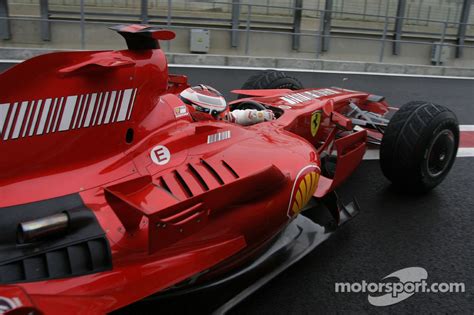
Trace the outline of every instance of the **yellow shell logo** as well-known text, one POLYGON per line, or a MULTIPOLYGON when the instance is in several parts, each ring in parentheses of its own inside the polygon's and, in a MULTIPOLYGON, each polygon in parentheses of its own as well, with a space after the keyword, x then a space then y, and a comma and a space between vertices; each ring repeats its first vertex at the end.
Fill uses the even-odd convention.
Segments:
POLYGON ((291 209, 293 216, 299 214, 304 207, 310 200, 314 193, 317 187, 317 184, 319 180, 319 174, 313 171, 311 171, 304 176, 301 180, 295 192, 291 209))

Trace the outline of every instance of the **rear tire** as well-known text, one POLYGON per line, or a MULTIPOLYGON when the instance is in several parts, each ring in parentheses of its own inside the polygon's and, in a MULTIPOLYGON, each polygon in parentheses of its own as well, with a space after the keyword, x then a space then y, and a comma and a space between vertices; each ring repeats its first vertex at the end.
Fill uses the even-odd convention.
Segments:
POLYGON ((413 101, 402 106, 392 117, 385 131, 380 150, 380 162, 383 174, 397 187, 405 191, 418 192, 428 191, 441 183, 449 172, 454 162, 459 144, 459 127, 457 119, 454 113, 446 107, 428 102, 413 101))
MULTIPOLYGON (((297 79, 293 77, 289 76, 285 73, 281 71, 275 70, 266 70, 258 73, 252 76, 243 84, 242 89, 247 89, 251 90, 256 89, 283 89, 298 90, 304 88, 301 82, 297 79)), ((243 95, 239 95, 239 98, 243 98, 248 96, 243 95)))

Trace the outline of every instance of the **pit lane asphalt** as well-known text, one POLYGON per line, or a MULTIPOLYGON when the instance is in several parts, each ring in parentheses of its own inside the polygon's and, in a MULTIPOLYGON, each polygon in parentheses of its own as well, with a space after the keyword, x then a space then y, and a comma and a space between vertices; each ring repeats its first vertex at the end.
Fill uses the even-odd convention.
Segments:
MULTIPOLYGON (((473 180, 474 158, 458 158, 451 172, 443 183, 433 191, 423 196, 403 195, 393 191, 379 169, 378 161, 365 161, 338 191, 347 202, 355 195, 361 205, 361 213, 341 229, 338 233, 232 310, 230 314, 307 314, 330 313, 455 313, 474 314, 474 245, 473 238, 474 216, 473 180), (424 267, 428 273, 428 283, 439 282, 464 282, 466 293, 418 293, 395 305, 383 307, 371 306, 367 300, 367 294, 359 293, 335 294, 334 289, 335 282, 379 282, 382 278, 395 271, 407 267, 424 267)), ((397 107, 411 100, 425 100, 446 105, 454 110, 461 124, 474 124, 474 80, 338 74, 308 73, 289 73, 298 78, 308 87, 342 86, 342 78, 350 78, 344 84, 345 88, 366 91, 385 96, 390 104, 397 107)), ((206 83, 224 92, 238 88, 255 70, 171 68, 170 72, 188 75, 191 84, 206 83)), ((126 309, 126 314, 176 314, 174 306, 147 303, 126 309)), ((195 301, 182 301, 188 305, 184 309, 191 314, 199 314, 195 301)), ((233 96, 225 92, 228 98, 233 96)))

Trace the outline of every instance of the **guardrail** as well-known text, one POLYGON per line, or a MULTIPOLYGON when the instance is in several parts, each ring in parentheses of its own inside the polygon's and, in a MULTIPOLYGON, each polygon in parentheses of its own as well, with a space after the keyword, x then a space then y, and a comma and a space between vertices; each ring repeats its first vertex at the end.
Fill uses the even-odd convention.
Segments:
MULTIPOLYGON (((8 1, 0 0, 0 36, 4 39, 10 38, 10 21, 17 20, 40 21, 42 39, 46 41, 51 40, 51 23, 59 22, 79 24, 81 48, 85 48, 85 25, 94 23, 109 24, 112 20, 117 21, 137 22, 161 25, 171 29, 189 29, 202 26, 210 30, 226 31, 230 33, 230 47, 239 47, 239 36, 245 36, 244 45, 244 54, 249 55, 252 47, 251 34, 277 34, 291 36, 292 49, 296 51, 300 49, 301 38, 315 38, 314 56, 318 59, 322 53, 330 51, 330 43, 332 39, 355 39, 370 42, 380 42, 378 62, 383 62, 387 46, 392 45, 392 55, 398 55, 403 44, 432 46, 435 40, 441 51, 445 47, 454 47, 456 52, 455 57, 462 58, 464 49, 473 49, 474 36, 467 35, 468 29, 474 29, 474 24, 468 23, 470 10, 473 0, 463 0, 462 8, 459 14, 460 19, 457 23, 452 21, 451 13, 447 11, 446 20, 441 20, 417 17, 407 17, 407 0, 398 0, 395 15, 389 15, 390 0, 386 1, 384 14, 369 14, 366 9, 368 0, 360 0, 364 5, 364 12, 350 12, 346 10, 335 10, 334 0, 317 0, 323 8, 305 8, 302 0, 293 0, 292 6, 273 5, 267 0, 267 4, 244 3, 240 0, 222 1, 211 1, 213 5, 228 6, 228 15, 207 18, 174 14, 172 0, 167 0, 166 14, 159 15, 149 14, 149 0, 140 0, 139 11, 128 13, 86 12, 85 0, 80 0, 78 11, 50 9, 48 0, 40 0, 40 17, 36 18, 15 17, 8 14, 8 1), (253 13, 278 9, 289 12, 290 22, 281 21, 275 22, 262 19, 260 14, 253 13), (437 25, 441 28, 439 32, 412 30, 404 31, 403 27, 410 24, 421 25, 437 25), (357 19, 378 21, 376 25, 372 24, 364 28, 345 25, 350 19, 357 19), (313 30, 303 29, 303 23, 312 20, 318 23, 318 29, 313 30)), ((436 56, 435 65, 441 65, 441 52, 436 56)), ((379 11, 383 9, 381 0, 379 11)))

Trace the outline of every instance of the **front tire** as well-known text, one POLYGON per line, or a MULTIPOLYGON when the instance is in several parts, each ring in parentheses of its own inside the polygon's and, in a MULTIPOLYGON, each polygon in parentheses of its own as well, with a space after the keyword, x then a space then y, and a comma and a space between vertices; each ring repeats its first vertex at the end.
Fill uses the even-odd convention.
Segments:
POLYGON ((405 191, 420 192, 428 191, 441 183, 449 172, 454 162, 459 144, 459 127, 457 119, 454 113, 444 106, 427 102, 413 101, 404 105, 394 114, 385 131, 380 150, 380 161, 383 174, 397 187, 405 191))

